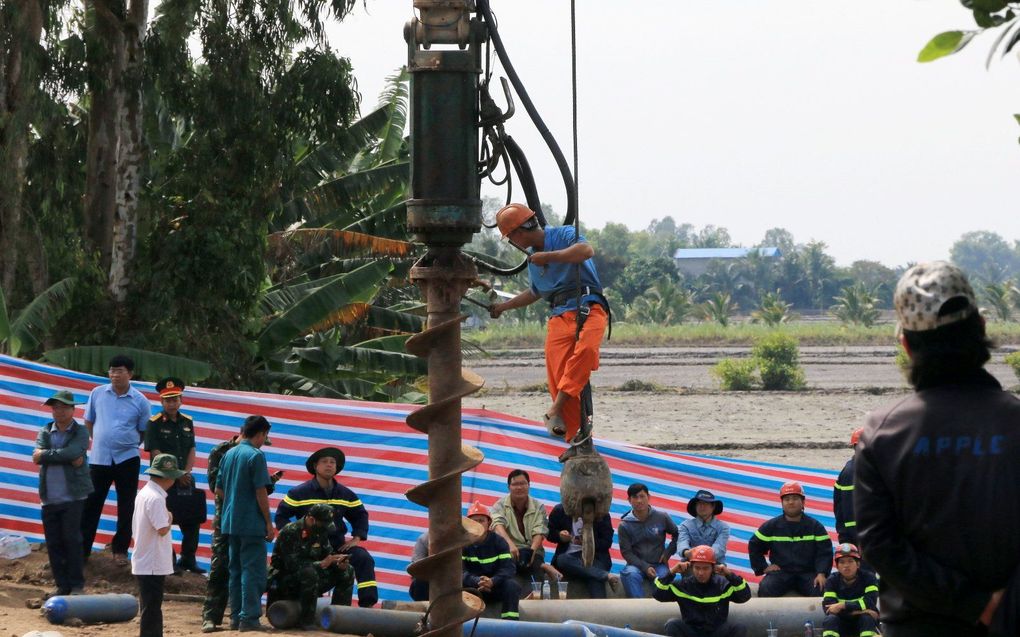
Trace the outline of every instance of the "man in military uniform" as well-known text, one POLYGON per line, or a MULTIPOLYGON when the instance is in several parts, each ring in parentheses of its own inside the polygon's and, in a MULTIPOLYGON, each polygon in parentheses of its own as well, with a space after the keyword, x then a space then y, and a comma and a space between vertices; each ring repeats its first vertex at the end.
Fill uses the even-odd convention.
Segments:
POLYGON ((180 558, 174 565, 175 575, 185 570, 200 574, 207 572, 198 566, 195 556, 199 538, 199 526, 204 519, 198 520, 196 512, 186 508, 185 503, 194 498, 195 482, 191 472, 195 461, 195 438, 193 420, 180 411, 185 384, 180 378, 166 377, 156 383, 156 390, 160 395, 163 410, 151 417, 145 431, 144 448, 150 455, 150 461, 160 454, 172 454, 177 460, 177 466, 183 468, 184 474, 176 480, 167 497, 167 507, 173 515, 174 523, 178 525, 182 534, 180 558))
POLYGON ((332 604, 350 606, 354 579, 354 571, 350 564, 350 555, 333 552, 329 539, 330 533, 336 530, 333 521, 333 508, 327 504, 317 504, 310 507, 304 517, 288 524, 280 531, 273 550, 268 578, 267 606, 279 600, 290 600, 299 602, 301 606, 300 625, 306 629, 318 629, 314 622, 317 598, 332 588, 332 604))
POLYGON ((346 459, 343 451, 334 447, 325 447, 314 452, 306 462, 306 468, 313 478, 290 489, 278 507, 274 519, 275 528, 280 529, 292 518, 299 519, 305 516, 313 505, 323 503, 330 505, 334 513, 335 530, 330 533, 330 542, 334 551, 350 554, 350 561, 356 573, 359 607, 372 607, 378 602, 378 596, 373 557, 360 543, 367 539, 369 523, 368 513, 358 496, 351 490, 338 482, 335 477, 343 468, 346 459), (350 540, 345 536, 350 523, 350 540))
MULTIPOLYGON (((207 590, 203 606, 203 618, 202 633, 215 632, 222 623, 224 613, 229 601, 229 538, 220 532, 220 517, 222 509, 222 498, 215 494, 216 483, 220 462, 227 452, 239 443, 241 436, 239 433, 213 447, 208 456, 207 463, 207 482, 214 495, 215 510, 212 526, 211 553, 209 574, 207 582, 207 590)), ((282 479, 283 471, 278 471, 270 476, 273 483, 267 489, 268 495, 273 493, 275 483, 282 479)), ((267 438, 263 445, 271 446, 272 442, 267 438)))

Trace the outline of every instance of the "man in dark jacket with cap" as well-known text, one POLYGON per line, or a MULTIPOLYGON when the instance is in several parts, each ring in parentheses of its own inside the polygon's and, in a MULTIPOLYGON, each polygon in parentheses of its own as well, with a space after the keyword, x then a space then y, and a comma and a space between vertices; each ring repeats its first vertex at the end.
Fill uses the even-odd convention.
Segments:
POLYGON ((747 627, 728 622, 729 603, 746 603, 751 597, 750 589, 742 577, 729 570, 725 565, 717 564, 711 547, 702 545, 691 548, 688 562, 677 563, 663 576, 654 580, 656 590, 653 595, 656 600, 663 602, 677 601, 681 611, 681 618, 669 620, 665 626, 665 634, 671 637, 746 637, 747 627), (675 575, 681 572, 688 572, 679 582, 674 583, 675 575))
POLYGON ((900 340, 910 360, 908 379, 915 393, 869 415, 855 455, 854 506, 862 555, 881 576, 880 606, 885 637, 1020 635, 1020 542, 1017 538, 1020 517, 1020 402, 983 368, 990 357, 990 344, 972 287, 963 272, 947 262, 930 262, 914 266, 902 276, 893 295, 900 340))
POLYGON ((53 420, 42 427, 38 433, 32 459, 39 467, 39 494, 42 507, 42 522, 51 569, 56 586, 56 596, 84 592, 82 539, 80 524, 86 498, 93 490, 86 456, 89 443, 89 434, 85 427, 74 420, 75 399, 70 391, 62 390, 57 392, 43 403, 51 408, 53 420))
POLYGON ((199 527, 205 520, 205 493, 200 489, 196 489, 192 472, 196 456, 194 424, 189 416, 180 411, 185 386, 181 378, 167 377, 158 381, 156 387, 163 408, 161 412, 151 417, 144 433, 144 449, 150 454, 150 460, 163 453, 173 454, 176 458, 178 465, 184 472, 169 491, 166 503, 174 518, 174 522, 182 531, 180 560, 175 563, 175 573, 185 570, 200 574, 207 572, 197 564, 196 553, 199 537, 199 527))
POLYGON ((679 537, 677 553, 682 561, 689 561, 691 551, 695 546, 706 545, 712 547, 716 563, 725 563, 727 545, 730 534, 730 528, 728 524, 718 519, 717 516, 722 513, 724 506, 722 501, 706 490, 698 490, 688 503, 687 510, 692 517, 679 525, 679 537))
POLYGON ((468 510, 467 517, 481 525, 484 532, 481 538, 473 544, 463 548, 462 553, 463 572, 462 586, 477 589, 483 600, 489 603, 501 602, 501 618, 515 621, 519 619, 520 586, 515 578, 516 569, 507 541, 490 530, 492 519, 489 509, 476 500, 468 510))
POLYGON ((805 493, 802 486, 796 482, 787 482, 779 489, 783 513, 763 523, 747 543, 751 567, 756 575, 766 575, 759 583, 758 597, 781 597, 791 590, 801 596, 812 596, 821 595, 827 577, 831 570, 833 552, 831 539, 823 525, 818 521, 804 513, 805 493), (768 553, 770 565, 765 561, 768 553))
POLYGON ((282 528, 290 519, 303 517, 313 504, 328 504, 333 508, 335 531, 329 535, 333 550, 350 555, 350 562, 356 573, 359 607, 372 607, 378 602, 378 595, 373 558, 367 550, 358 544, 368 538, 369 520, 368 513, 358 496, 351 490, 338 482, 335 477, 343 468, 346 456, 339 448, 325 447, 314 452, 306 462, 306 469, 313 477, 309 480, 290 489, 278 507, 274 520, 277 528, 282 528), (348 522, 351 538, 347 539, 348 522))
POLYGON ((333 590, 331 604, 349 606, 351 602, 354 574, 349 562, 349 555, 333 552, 329 540, 329 533, 335 531, 332 508, 327 504, 317 504, 310 507, 304 517, 288 524, 281 530, 274 545, 268 576, 267 607, 278 600, 292 600, 300 602, 301 610, 299 624, 307 630, 322 629, 315 625, 316 599, 325 592, 333 590))

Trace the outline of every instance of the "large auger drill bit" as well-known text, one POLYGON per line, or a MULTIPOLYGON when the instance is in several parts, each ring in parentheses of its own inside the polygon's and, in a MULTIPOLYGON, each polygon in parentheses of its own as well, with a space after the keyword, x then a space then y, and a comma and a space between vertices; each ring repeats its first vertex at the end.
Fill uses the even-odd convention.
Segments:
POLYGON ((480 450, 462 443, 461 399, 483 387, 483 380, 473 372, 462 370, 461 323, 466 317, 459 313, 460 298, 477 275, 474 265, 456 249, 432 252, 412 268, 411 278, 418 283, 427 301, 428 313, 427 329, 406 341, 407 352, 428 359, 429 404, 409 415, 407 421, 409 426, 428 435, 429 461, 429 480, 409 490, 405 495, 409 500, 429 509, 429 556, 411 565, 408 570, 412 577, 429 580, 432 604, 429 615, 431 621, 422 635, 448 636, 460 635, 460 624, 479 615, 485 606, 480 597, 461 592, 462 548, 478 541, 485 532, 480 525, 461 515, 461 475, 481 463, 484 457, 480 450))
POLYGON ((591 566, 594 560, 595 551, 594 538, 594 522, 610 512, 613 486, 610 469, 604 458, 593 447, 590 453, 574 456, 566 460, 563 465, 560 482, 560 495, 565 513, 573 519, 578 517, 582 518, 582 560, 586 566, 591 566))

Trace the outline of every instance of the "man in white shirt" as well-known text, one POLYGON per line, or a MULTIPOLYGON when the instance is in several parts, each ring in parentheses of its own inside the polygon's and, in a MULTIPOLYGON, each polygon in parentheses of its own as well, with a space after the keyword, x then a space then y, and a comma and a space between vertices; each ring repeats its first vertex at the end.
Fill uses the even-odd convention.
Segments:
POLYGON ((137 493, 132 522, 132 533, 134 540, 134 551, 131 557, 132 572, 138 581, 140 606, 140 637, 162 637, 163 631, 162 604, 164 589, 164 576, 174 573, 173 552, 170 534, 172 516, 166 506, 167 490, 185 473, 178 468, 176 456, 169 454, 160 454, 155 457, 145 473, 150 475, 150 481, 137 493))

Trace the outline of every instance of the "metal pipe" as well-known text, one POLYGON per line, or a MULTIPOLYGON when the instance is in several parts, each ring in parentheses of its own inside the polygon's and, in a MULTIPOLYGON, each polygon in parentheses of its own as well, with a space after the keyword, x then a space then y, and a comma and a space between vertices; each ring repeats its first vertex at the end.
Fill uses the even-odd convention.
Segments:
POLYGON ((104 594, 100 595, 54 596, 48 599, 42 607, 42 612, 49 622, 53 624, 62 624, 69 619, 75 618, 85 623, 94 623, 98 622, 109 623, 129 621, 135 617, 138 611, 138 600, 131 594, 104 594))
MULTIPOLYGON (((414 613, 340 606, 330 606, 322 612, 322 627, 332 632, 379 637, 412 637, 422 615, 414 613)), ((577 624, 519 622, 482 618, 475 627, 474 621, 467 622, 457 632, 464 637, 494 637, 592 637, 592 632, 584 626, 577 624)), ((621 637, 628 634, 638 635, 628 632, 617 634, 621 637)))
POLYGON ((562 623, 565 625, 578 625, 583 626, 589 630, 595 637, 657 637, 656 633, 649 633, 637 631, 627 628, 621 628, 583 621, 573 620, 568 620, 562 623))
MULTIPOLYGON (((300 602, 292 600, 278 600, 268 607, 266 611, 267 620, 274 628, 282 630, 295 627, 299 624, 301 613, 300 602)), ((331 599, 324 597, 319 597, 316 602, 316 609, 315 614, 317 623, 324 609, 330 606, 331 599)))
MULTIPOLYGON (((523 600, 520 605, 520 617, 522 621, 535 622, 560 622, 581 617, 590 622, 609 626, 622 627, 628 625, 634 630, 663 635, 664 624, 669 620, 680 616, 678 605, 672 602, 666 603, 650 599, 600 599, 597 604, 589 600, 563 600, 559 601, 523 600)), ((746 626, 750 635, 764 635, 767 628, 777 628, 779 637, 799 637, 803 635, 805 621, 811 621, 819 628, 824 617, 820 597, 753 598, 744 604, 729 604, 729 620, 746 626)))

